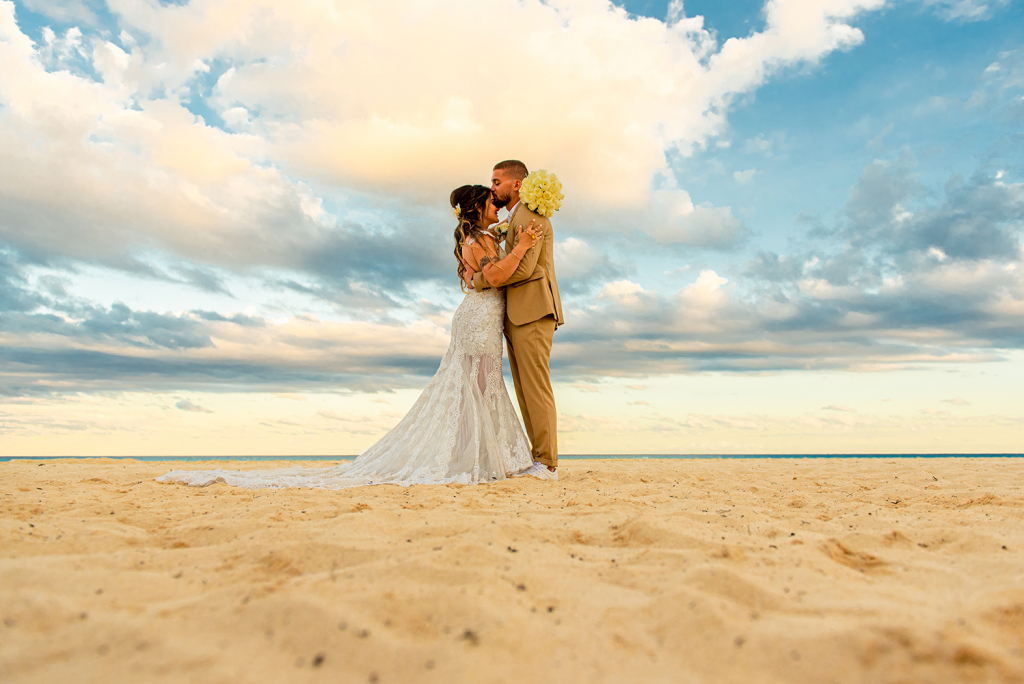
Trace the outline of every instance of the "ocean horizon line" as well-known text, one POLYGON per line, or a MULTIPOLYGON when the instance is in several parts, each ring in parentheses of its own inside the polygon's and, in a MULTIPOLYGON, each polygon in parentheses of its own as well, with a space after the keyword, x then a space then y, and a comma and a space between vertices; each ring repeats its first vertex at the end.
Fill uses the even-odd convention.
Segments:
MULTIPOLYGON (((558 456, 562 460, 611 460, 624 459, 651 460, 670 459, 674 460, 733 459, 809 459, 832 458, 846 459, 863 458, 869 459, 892 458, 1023 458, 1024 453, 949 453, 855 453, 745 454, 570 454, 558 456)), ((357 455, 287 455, 277 456, 255 455, 180 456, 77 456, 0 456, 0 462, 103 459, 114 460, 132 460, 153 462, 172 461, 189 461, 193 462, 222 461, 257 462, 264 461, 335 461, 356 459, 357 455)))

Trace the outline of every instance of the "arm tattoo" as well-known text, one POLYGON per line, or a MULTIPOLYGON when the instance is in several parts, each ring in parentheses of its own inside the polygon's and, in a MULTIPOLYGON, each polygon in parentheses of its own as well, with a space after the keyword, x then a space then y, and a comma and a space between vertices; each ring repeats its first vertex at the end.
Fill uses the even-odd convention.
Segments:
POLYGON ((488 256, 484 256, 486 257, 481 258, 479 264, 480 262, 480 271, 482 272, 484 268, 484 266, 492 262, 492 259, 488 256))

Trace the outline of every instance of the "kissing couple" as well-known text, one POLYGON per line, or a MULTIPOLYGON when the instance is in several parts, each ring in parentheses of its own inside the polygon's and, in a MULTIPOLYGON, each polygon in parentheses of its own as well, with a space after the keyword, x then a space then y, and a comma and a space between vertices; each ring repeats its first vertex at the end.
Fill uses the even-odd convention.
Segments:
POLYGON ((555 175, 540 171, 530 175, 523 161, 505 160, 494 166, 490 186, 464 185, 451 192, 450 203, 456 219, 454 256, 464 297, 452 320, 450 344, 439 368, 408 413, 390 432, 348 464, 326 468, 297 468, 256 471, 172 471, 157 480, 203 486, 217 482, 247 488, 312 487, 334 489, 375 484, 475 484, 524 475, 557 481, 557 421, 548 365, 554 332, 564 322, 554 266, 554 238, 549 216, 560 206, 561 186, 555 175), (502 375, 502 336, 506 341, 515 390, 525 427, 518 420, 502 375), (505 208, 508 216, 499 223, 498 211, 505 208))

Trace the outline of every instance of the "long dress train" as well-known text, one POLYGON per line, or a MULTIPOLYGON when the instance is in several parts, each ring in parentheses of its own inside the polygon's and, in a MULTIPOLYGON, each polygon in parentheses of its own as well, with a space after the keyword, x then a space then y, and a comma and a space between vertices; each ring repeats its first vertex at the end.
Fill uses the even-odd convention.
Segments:
POLYGON ((527 438, 509 397, 502 374, 502 332, 505 309, 505 293, 498 289, 469 292, 454 314, 450 344, 438 370, 406 416, 393 429, 351 463, 329 468, 294 468, 257 471, 172 471, 156 480, 202 486, 218 482, 249 489, 299 487, 334 489, 375 484, 471 484, 505 479, 532 466, 532 457, 527 438))

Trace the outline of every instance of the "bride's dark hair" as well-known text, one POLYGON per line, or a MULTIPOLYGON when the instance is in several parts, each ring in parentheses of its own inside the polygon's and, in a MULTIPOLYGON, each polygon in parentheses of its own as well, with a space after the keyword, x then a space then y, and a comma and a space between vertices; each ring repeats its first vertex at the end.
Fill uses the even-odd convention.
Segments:
POLYGON ((460 285, 464 290, 463 277, 465 269, 462 259, 462 248, 466 239, 480 234, 485 228, 483 224, 483 215, 490 192, 489 188, 481 185, 464 185, 454 190, 449 197, 452 208, 456 210, 458 223, 454 233, 455 243, 454 254, 458 264, 457 269, 460 285))

